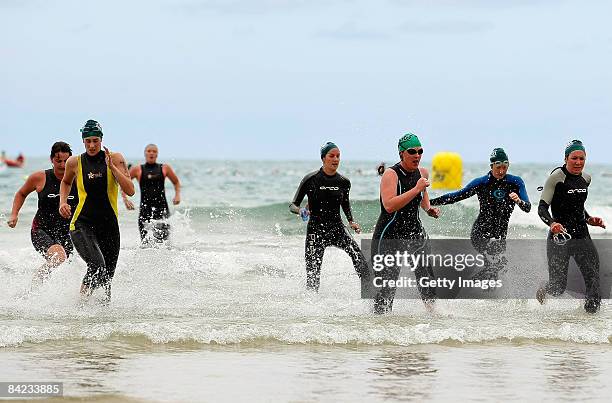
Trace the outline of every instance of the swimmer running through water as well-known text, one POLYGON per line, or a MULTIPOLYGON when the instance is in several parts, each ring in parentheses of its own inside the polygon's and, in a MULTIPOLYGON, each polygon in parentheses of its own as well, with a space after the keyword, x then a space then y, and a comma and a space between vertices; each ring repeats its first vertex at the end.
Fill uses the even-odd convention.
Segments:
POLYGON ((343 224, 340 213, 341 206, 350 226, 356 233, 360 233, 361 229, 357 223, 353 221, 349 198, 351 183, 347 178, 337 172, 340 161, 340 150, 334 143, 328 142, 320 149, 320 155, 323 165, 319 170, 310 173, 303 178, 290 206, 290 211, 295 214, 301 214, 300 204, 307 195, 310 218, 307 227, 305 251, 306 269, 307 278, 306 282, 307 288, 318 291, 320 283, 320 271, 325 249, 329 246, 334 246, 343 250, 351 257, 354 267, 361 279, 365 281, 369 270, 365 258, 356 242, 349 234, 343 224))
MULTIPOLYGON (((429 183, 427 170, 419 166, 423 152, 423 148, 419 139, 415 134, 409 133, 399 139, 398 146, 400 161, 393 166, 386 169, 382 177, 380 187, 380 203, 381 211, 373 234, 371 255, 394 255, 400 245, 403 252, 416 253, 422 249, 427 255, 430 250, 426 232, 419 218, 419 206, 431 217, 438 218, 441 211, 437 208, 431 207, 427 190, 429 183)), ((419 263, 414 271, 422 300, 428 307, 435 301, 436 292, 434 287, 421 287, 421 278, 434 279, 433 268, 419 263)), ((383 285, 377 292, 374 302, 374 313, 381 314, 391 312, 396 288, 387 285, 383 285)), ((400 272, 400 267, 387 267, 378 273, 382 280, 380 284, 389 284, 388 280, 397 280, 400 272)))
POLYGON ((490 171, 484 176, 474 179, 464 188, 458 191, 446 194, 431 200, 431 205, 441 205, 452 204, 468 198, 477 195, 480 207, 479 214, 473 225, 471 233, 471 240, 475 249, 485 257, 485 267, 473 277, 485 280, 497 279, 498 272, 505 266, 501 256, 506 250, 506 238, 510 217, 516 204, 522 210, 527 213, 532 209, 523 180, 518 176, 508 174, 509 159, 503 148, 494 148, 490 156, 490 171))
POLYGON ((587 225, 605 228, 605 224, 602 218, 589 215, 584 206, 588 196, 588 188, 591 183, 591 176, 583 171, 586 160, 586 150, 581 140, 573 140, 565 147, 565 161, 564 165, 555 169, 546 181, 539 204, 538 213, 543 222, 550 228, 547 240, 547 252, 549 275, 549 280, 545 287, 541 288, 537 291, 536 297, 542 305, 545 301, 547 294, 558 296, 564 292, 567 286, 567 282, 569 259, 573 257, 582 274, 586 289, 584 308, 587 313, 596 313, 599 309, 601 300, 599 282, 599 258, 598 253, 591 239, 587 225), (565 237, 563 242, 558 242, 558 235, 565 237))
MULTIPOLYGON (((69 257, 73 250, 73 246, 69 234, 69 218, 64 218, 59 214, 60 190, 60 184, 64 174, 67 159, 73 154, 69 144, 60 141, 53 144, 51 148, 50 157, 53 168, 31 174, 15 195, 11 214, 7 225, 13 229, 17 225, 19 212, 29 194, 36 190, 38 197, 38 208, 31 225, 31 240, 34 247, 45 259, 46 263, 41 266, 34 275, 33 284, 44 281, 49 275, 52 270, 61 264, 69 257)), ((72 186, 68 198, 68 204, 73 208, 78 204, 78 196, 76 186, 72 186)))
MULTIPOLYGON (((165 191, 165 179, 167 178, 173 183, 175 191, 175 195, 172 201, 174 205, 178 205, 181 200, 180 191, 181 187, 179 179, 170 165, 157 163, 158 151, 158 147, 154 144, 150 144, 145 147, 144 155, 146 160, 145 164, 133 166, 129 170, 130 177, 137 180, 139 184, 141 192, 141 197, 138 222, 141 241, 146 241, 149 230, 148 229, 152 220, 166 220, 169 216, 169 209, 165 191)), ((153 225, 152 231, 154 239, 160 241, 167 240, 169 233, 169 224, 165 222, 158 222, 153 225)), ((122 192, 123 201, 128 210, 134 210, 134 204, 128 199, 126 194, 122 192)))
POLYGON ((112 153, 105 147, 101 151, 103 133, 100 124, 94 120, 88 120, 81 130, 83 142, 86 152, 78 156, 73 156, 68 159, 65 172, 60 189, 60 202, 59 213, 66 218, 70 218, 73 209, 67 202, 68 192, 76 178, 79 200, 70 224, 70 235, 76 249, 87 265, 87 272, 82 282, 80 291, 83 298, 88 298, 97 287, 104 287, 104 303, 109 303, 111 296, 111 281, 114 275, 120 248, 117 201, 119 187, 130 196, 134 194, 134 185, 130 179, 123 156, 119 153, 112 153))

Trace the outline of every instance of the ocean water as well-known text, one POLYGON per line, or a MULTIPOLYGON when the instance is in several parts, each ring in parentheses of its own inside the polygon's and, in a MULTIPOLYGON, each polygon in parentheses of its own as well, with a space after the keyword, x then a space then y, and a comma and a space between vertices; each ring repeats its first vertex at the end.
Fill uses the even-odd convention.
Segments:
MULTIPOLYGON (((0 227, 0 381, 63 381, 66 397, 119 401, 271 401, 352 401, 358 399, 381 401, 470 399, 488 401, 512 399, 535 400, 606 400, 612 391, 608 379, 612 364, 612 308, 607 300, 595 317, 584 313, 580 299, 560 298, 540 307, 535 300, 438 301, 432 314, 415 300, 397 300, 392 315, 381 317, 371 314, 371 302, 359 298, 359 282, 348 256, 333 248, 326 251, 319 294, 305 291, 304 252, 305 225, 287 207, 303 175, 319 166, 316 162, 170 161, 183 183, 183 203, 172 211, 172 240, 158 248, 140 249, 136 213, 127 211, 120 201, 121 252, 113 285, 113 300, 108 308, 98 304, 96 295, 83 307, 78 306, 78 289, 86 267, 77 256, 57 269, 40 289, 29 292, 33 272, 44 262, 30 244, 29 225, 37 206, 34 194, 26 201, 17 228, 0 227)), ((355 238, 368 237, 379 214, 376 162, 343 162, 340 171, 351 179, 353 212, 366 233, 355 238)), ((437 221, 425 216, 422 220, 432 238, 467 237, 477 213, 477 199, 443 207, 443 216, 437 221)), ((593 177, 587 208, 590 213, 612 221, 612 166, 587 166, 593 177)), ((28 161, 28 167, 0 172, 0 218, 6 222, 14 193, 27 174, 49 164, 42 159, 28 161)), ((543 239, 547 232, 533 208, 530 214, 515 210, 508 233, 511 238, 543 239)), ((515 165, 509 171, 524 177, 531 200, 537 205, 538 190, 555 164, 515 165)), ((467 164, 463 182, 487 172, 487 165, 467 164)), ((610 230, 592 229, 593 237, 610 238, 610 230)), ((171 199, 174 190, 168 183, 167 192, 171 199)))

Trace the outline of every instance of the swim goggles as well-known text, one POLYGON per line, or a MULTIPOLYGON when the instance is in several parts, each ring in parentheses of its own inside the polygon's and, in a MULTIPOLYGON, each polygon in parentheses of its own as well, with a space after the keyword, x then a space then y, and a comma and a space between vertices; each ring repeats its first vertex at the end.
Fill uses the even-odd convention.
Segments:
POLYGON ((565 231, 555 234, 554 233, 552 238, 554 243, 560 246, 561 246, 565 245, 568 241, 572 239, 571 235, 565 231))
POLYGON ((507 166, 509 165, 509 161, 495 161, 497 162, 492 163, 493 166, 498 167, 504 165, 502 166, 507 166))
POLYGON ((415 148, 412 148, 404 150, 405 151, 409 154, 412 155, 416 155, 418 153, 420 155, 422 155, 424 151, 423 148, 419 149, 420 150, 413 149, 415 148))

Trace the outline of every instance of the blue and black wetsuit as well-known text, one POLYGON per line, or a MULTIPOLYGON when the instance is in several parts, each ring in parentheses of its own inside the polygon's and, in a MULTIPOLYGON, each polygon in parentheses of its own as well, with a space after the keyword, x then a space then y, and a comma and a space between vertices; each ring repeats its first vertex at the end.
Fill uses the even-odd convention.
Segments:
MULTIPOLYGON (((45 172, 45 184, 42 190, 38 194, 38 209, 32 222, 31 231, 31 240, 35 249, 44 256, 52 245, 59 244, 64 248, 67 258, 73 252, 73 245, 70 238, 69 231, 70 219, 63 218, 59 213, 59 201, 60 185, 61 181, 55 175, 53 169, 47 169, 45 172)), ((77 187, 73 185, 67 201, 73 210, 78 203, 77 187)))
MULTIPOLYGON (((141 193, 141 199, 138 223, 141 237, 141 241, 145 239, 148 231, 147 228, 151 220, 166 220, 170 214, 165 192, 165 178, 162 164, 150 164, 146 163, 141 165, 140 189, 141 193)), ((158 222, 153 226, 152 230, 154 238, 158 240, 166 240, 169 235, 169 224, 162 222, 158 222)))
MULTIPOLYGON (((380 203, 381 211, 373 234, 371 255, 394 255, 401 248, 400 252, 406 251, 412 254, 416 254, 423 250, 426 255, 430 252, 428 237, 419 217, 419 208, 423 197, 421 193, 400 209, 392 213, 387 212, 380 197, 380 203)), ((387 169, 393 169, 398 176, 397 195, 400 195, 414 188, 421 177, 421 173, 418 169, 414 171, 407 171, 402 167, 400 162, 387 169)), ((392 287, 383 287, 377 292, 374 303, 374 309, 376 313, 385 313, 391 311, 396 289, 392 287)), ((426 301, 434 299, 436 294, 434 287, 420 287, 420 279, 424 277, 434 280, 433 268, 426 265, 419 265, 414 271, 422 299, 426 301)), ((375 275, 383 280, 397 280, 401 270, 401 267, 387 267, 375 275)))
POLYGON ((117 207, 118 185, 110 169, 106 163, 104 151, 100 151, 97 155, 93 156, 84 153, 77 157, 77 170, 76 181, 79 199, 79 203, 74 213, 70 226, 70 235, 76 249, 79 254, 87 264, 87 273, 81 283, 90 289, 104 287, 107 300, 110 300, 111 282, 114 275, 120 248, 120 236, 118 224, 118 211, 117 207))
POLYGON ((561 295, 567 287, 567 281, 569 258, 573 257, 582 274, 586 289, 586 298, 585 309, 590 312, 595 312, 599 307, 601 298, 599 284, 599 257, 588 230, 587 221, 590 217, 584 207, 588 194, 588 188, 591 182, 591 176, 584 172, 579 175, 570 174, 564 166, 555 169, 548 178, 543 189, 538 209, 538 213, 543 222, 549 226, 554 222, 562 224, 566 230, 572 237, 570 241, 562 245, 556 243, 553 239, 553 234, 549 232, 547 240, 547 254, 549 270, 549 281, 546 287, 546 292, 555 296, 561 295))
POLYGON ((499 255, 505 252, 505 242, 510 218, 516 203, 525 212, 530 212, 531 206, 523 180, 518 176, 507 174, 502 179, 496 179, 490 171, 488 174, 473 180, 464 188, 458 191, 446 194, 431 200, 430 205, 439 205, 452 204, 475 195, 478 197, 480 208, 478 216, 472 227, 471 236, 472 243, 476 250, 485 256, 485 265, 484 272, 494 276, 505 264, 499 260, 499 255), (521 200, 515 203, 508 195, 513 192, 517 194, 521 200))
POLYGON ((320 270, 325 249, 329 246, 334 246, 343 250, 350 256, 356 271, 363 280, 368 273, 368 267, 365 258, 356 242, 347 231, 341 219, 340 212, 341 207, 350 223, 353 219, 349 200, 350 180, 338 173, 331 176, 326 175, 322 168, 307 175, 303 178, 290 206, 290 210, 294 213, 299 213, 299 207, 305 196, 308 196, 308 205, 310 212, 310 217, 307 227, 305 254, 307 278, 307 288, 318 290, 320 282, 320 270))

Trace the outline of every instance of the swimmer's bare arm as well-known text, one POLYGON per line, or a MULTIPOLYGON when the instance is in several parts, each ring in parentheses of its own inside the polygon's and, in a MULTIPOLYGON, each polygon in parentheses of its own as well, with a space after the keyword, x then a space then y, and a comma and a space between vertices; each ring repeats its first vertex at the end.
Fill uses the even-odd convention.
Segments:
POLYGON ((135 193, 135 189, 129 173, 127 169, 127 165, 124 158, 121 153, 112 153, 108 148, 104 147, 105 152, 107 157, 107 163, 115 179, 119 185, 122 191, 126 193, 129 196, 133 196, 135 193))
POLYGON ((397 196, 397 188, 398 178, 396 172, 392 169, 387 169, 382 177, 380 191, 383 206, 388 213, 392 213, 401 209, 419 194, 429 186, 429 181, 423 177, 419 179, 415 187, 397 196))
POLYGON ((7 223, 9 227, 14 228, 17 224, 19 212, 22 207, 28 195, 34 191, 41 191, 44 187, 46 179, 45 172, 43 171, 37 171, 28 177, 26 181, 20 189, 16 193, 14 197, 12 209, 10 217, 7 223))
POLYGON ((164 172, 163 172, 166 177, 170 179, 174 186, 175 191, 175 195, 173 199, 173 204, 176 205, 180 204, 181 198, 180 194, 181 186, 180 181, 170 165, 164 164, 162 168, 164 172))
MULTIPOLYGON (((129 171, 129 175, 131 179, 137 179, 138 183, 139 182, 141 173, 141 167, 142 166, 138 165, 136 166, 132 166, 129 171)), ((135 208, 134 204, 133 203, 128 197, 126 193, 122 190, 121 191, 121 195, 127 210, 134 210, 135 208)))
MULTIPOLYGON (((429 196, 426 188, 423 192, 423 198, 421 202, 421 207, 430 217, 437 218, 440 216, 440 209, 431 206, 429 196)), ((419 168, 422 177, 427 179, 429 178, 429 174, 426 168, 419 168)))
POLYGON ((77 160, 78 156, 71 156, 66 162, 65 170, 63 178, 60 184, 60 199, 59 212, 62 217, 66 218, 70 218, 71 214, 71 206, 67 203, 67 199, 71 190, 73 182, 77 172, 77 168, 78 164, 77 160))

